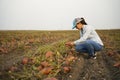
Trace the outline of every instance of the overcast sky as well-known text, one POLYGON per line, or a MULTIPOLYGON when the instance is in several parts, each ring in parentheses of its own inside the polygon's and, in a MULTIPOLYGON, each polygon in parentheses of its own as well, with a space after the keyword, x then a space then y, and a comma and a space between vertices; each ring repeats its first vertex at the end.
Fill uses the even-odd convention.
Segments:
POLYGON ((79 17, 83 17, 85 18, 87 23, 94 26, 97 29, 111 29, 115 28, 120 29, 120 0, 0 0, 0 30, 63 30, 72 29, 72 22, 74 18, 79 17))

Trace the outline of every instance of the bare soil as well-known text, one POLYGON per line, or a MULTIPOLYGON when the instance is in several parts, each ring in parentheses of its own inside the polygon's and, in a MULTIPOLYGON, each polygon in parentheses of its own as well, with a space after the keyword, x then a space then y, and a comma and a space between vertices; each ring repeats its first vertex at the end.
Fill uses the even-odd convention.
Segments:
POLYGON ((114 58, 113 60, 111 56, 110 58, 107 54, 106 56, 106 51, 104 50, 100 52, 97 52, 97 59, 87 59, 87 54, 80 54, 78 53, 79 58, 77 60, 73 65, 72 67, 73 67, 70 73, 65 76, 62 74, 61 75, 59 78, 59 80, 120 80, 120 68, 117 68, 113 66, 114 62, 114 58))

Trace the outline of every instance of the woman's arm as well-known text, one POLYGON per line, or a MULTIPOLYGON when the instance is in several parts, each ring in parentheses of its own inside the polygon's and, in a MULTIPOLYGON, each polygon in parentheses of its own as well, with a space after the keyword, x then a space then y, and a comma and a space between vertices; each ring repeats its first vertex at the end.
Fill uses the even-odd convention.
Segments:
POLYGON ((86 40, 90 34, 93 29, 89 26, 85 28, 84 31, 83 35, 80 37, 81 38, 75 41, 74 40, 74 44, 77 44, 86 40))

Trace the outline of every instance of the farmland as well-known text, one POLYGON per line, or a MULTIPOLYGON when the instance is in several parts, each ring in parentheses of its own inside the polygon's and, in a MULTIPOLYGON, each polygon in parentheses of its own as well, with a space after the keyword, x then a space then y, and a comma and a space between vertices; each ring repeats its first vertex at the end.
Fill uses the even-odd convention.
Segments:
POLYGON ((75 51, 73 47, 66 47, 65 44, 68 41, 73 41, 79 38, 79 31, 74 30, 72 31, 0 31, 0 80, 114 80, 119 80, 120 78, 120 30, 97 30, 97 31, 101 38, 104 44, 105 45, 103 50, 99 52, 98 51, 97 59, 95 60, 90 60, 86 59, 87 54, 81 54, 75 51))

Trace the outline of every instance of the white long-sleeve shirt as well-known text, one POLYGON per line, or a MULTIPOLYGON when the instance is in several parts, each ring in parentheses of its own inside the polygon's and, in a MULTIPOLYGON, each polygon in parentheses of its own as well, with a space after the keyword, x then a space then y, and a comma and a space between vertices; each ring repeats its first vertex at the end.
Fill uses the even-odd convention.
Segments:
POLYGON ((79 39, 75 41, 74 42, 75 45, 80 43, 81 42, 88 40, 92 40, 96 42, 97 43, 98 43, 103 46, 103 42, 102 41, 98 35, 93 27, 89 25, 83 25, 83 30, 80 30, 80 39, 79 39))

